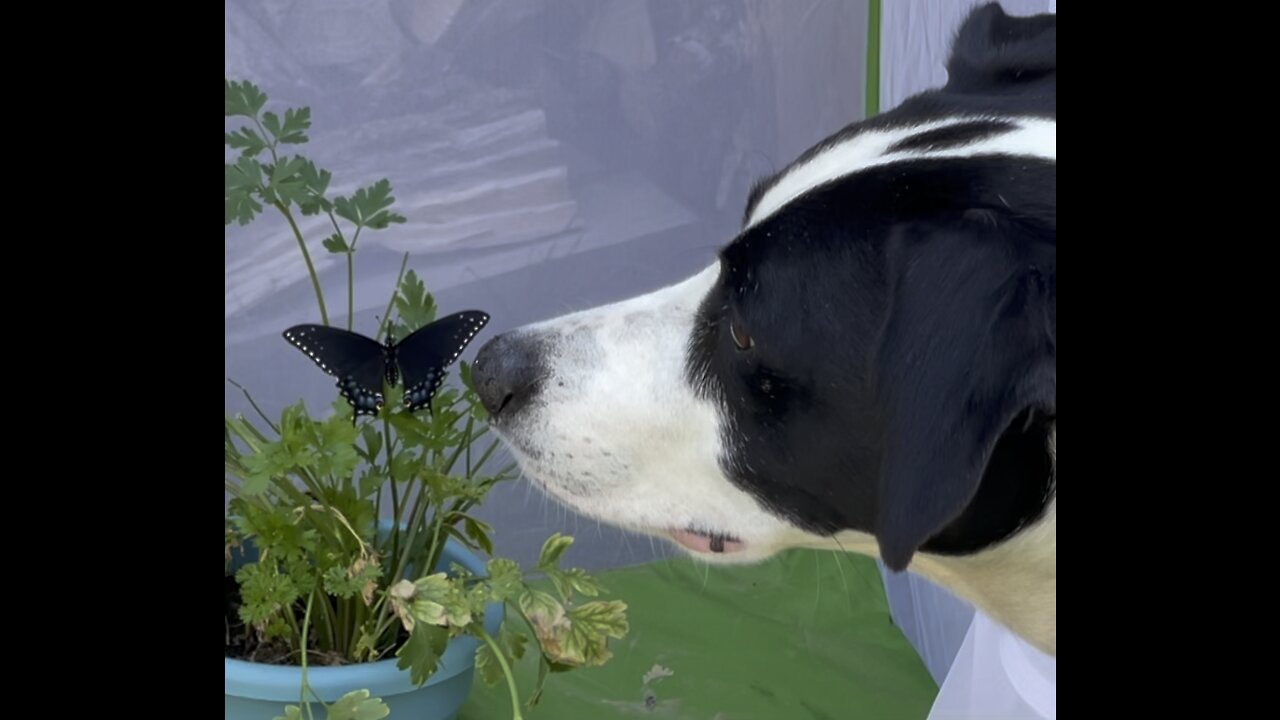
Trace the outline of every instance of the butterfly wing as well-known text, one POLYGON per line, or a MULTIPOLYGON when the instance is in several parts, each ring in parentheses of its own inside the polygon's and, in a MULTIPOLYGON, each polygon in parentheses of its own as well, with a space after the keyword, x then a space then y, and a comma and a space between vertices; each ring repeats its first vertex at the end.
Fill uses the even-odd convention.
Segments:
POLYGON ((342 395, 352 406, 356 414, 376 414, 384 401, 382 381, 386 374, 388 355, 385 347, 371 338, 341 329, 317 325, 297 325, 282 333, 287 341, 309 356, 323 371, 338 379, 337 385, 342 395))
POLYGON ((487 313, 472 310, 456 313, 440 319, 419 329, 402 340, 394 349, 395 359, 403 376, 405 389, 404 402, 411 412, 429 406, 444 377, 445 369, 454 362, 489 319, 487 313))

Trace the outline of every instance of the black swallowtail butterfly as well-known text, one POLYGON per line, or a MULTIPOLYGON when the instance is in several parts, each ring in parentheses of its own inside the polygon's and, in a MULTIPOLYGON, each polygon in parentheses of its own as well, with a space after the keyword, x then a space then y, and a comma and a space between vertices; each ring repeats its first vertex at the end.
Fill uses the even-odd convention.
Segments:
POLYGON ((285 339, 310 357, 322 370, 338 379, 337 385, 343 397, 352 405, 356 417, 362 414, 376 415, 384 403, 383 380, 394 386, 402 375, 405 387, 404 404, 412 412, 428 406, 443 380, 445 369, 452 364, 490 318, 485 312, 463 311, 437 320, 419 329, 397 343, 389 333, 385 345, 359 334, 336 328, 310 324, 291 327, 283 333, 285 339))

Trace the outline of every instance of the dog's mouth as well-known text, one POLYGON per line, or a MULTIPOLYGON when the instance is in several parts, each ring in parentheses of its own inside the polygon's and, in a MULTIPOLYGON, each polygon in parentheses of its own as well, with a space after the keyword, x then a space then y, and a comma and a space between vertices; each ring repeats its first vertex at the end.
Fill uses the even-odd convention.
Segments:
POLYGON ((671 538, 684 547, 694 552, 714 554, 731 553, 740 551, 745 548, 745 543, 737 537, 725 533, 701 531, 690 528, 683 529, 669 529, 667 532, 671 538))

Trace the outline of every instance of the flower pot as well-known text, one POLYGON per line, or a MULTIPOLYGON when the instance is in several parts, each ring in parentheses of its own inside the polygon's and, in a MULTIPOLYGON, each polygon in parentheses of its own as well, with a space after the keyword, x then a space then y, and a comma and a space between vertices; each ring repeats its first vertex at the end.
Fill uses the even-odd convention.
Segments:
MULTIPOLYGON (((390 720, 453 720, 473 685, 475 653, 480 641, 472 636, 459 636, 450 641, 437 670, 421 688, 412 686, 408 672, 397 669, 395 658, 371 663, 332 667, 309 667, 308 682, 323 701, 333 702, 352 690, 368 689, 373 697, 380 697, 391 710, 390 720)), ((286 704, 300 705, 301 667, 260 664, 227 658, 224 662, 224 720, 270 720, 283 715, 286 704)), ((455 562, 477 575, 485 575, 485 561, 450 537, 442 553, 439 569, 444 570, 455 562)), ((494 602, 486 608, 484 626, 491 635, 496 635, 503 618, 503 604, 494 602)), ((320 718, 324 713, 313 704, 320 718)))

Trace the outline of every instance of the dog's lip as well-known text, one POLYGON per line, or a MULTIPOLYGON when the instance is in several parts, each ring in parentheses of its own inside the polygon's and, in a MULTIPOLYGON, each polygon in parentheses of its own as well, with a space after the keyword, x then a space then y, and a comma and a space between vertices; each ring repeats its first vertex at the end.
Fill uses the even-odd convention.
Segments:
POLYGON ((670 529, 666 532, 671 538, 684 547, 695 552, 708 554, 731 553, 740 551, 745 548, 745 543, 740 539, 727 533, 696 530, 692 528, 670 529))

